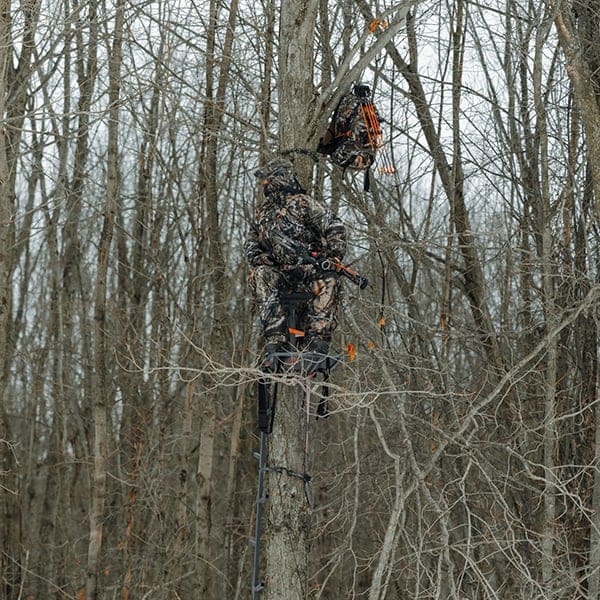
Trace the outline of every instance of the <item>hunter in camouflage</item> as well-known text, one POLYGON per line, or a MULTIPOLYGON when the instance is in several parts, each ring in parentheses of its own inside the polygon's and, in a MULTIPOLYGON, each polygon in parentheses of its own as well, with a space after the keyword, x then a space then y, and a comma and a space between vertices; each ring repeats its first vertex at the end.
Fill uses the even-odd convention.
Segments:
POLYGON ((337 324, 336 315, 339 287, 337 276, 334 272, 317 272, 312 264, 303 264, 302 256, 314 252, 342 260, 346 250, 346 230, 340 219, 311 197, 307 195, 298 182, 291 163, 282 160, 274 159, 255 172, 264 191, 264 198, 257 206, 245 246, 246 257, 251 267, 250 284, 255 297, 265 340, 265 355, 287 350, 286 343, 288 336, 286 319, 281 300, 281 293, 302 290, 310 290, 314 297, 308 304, 303 348, 326 354, 332 334, 337 324))

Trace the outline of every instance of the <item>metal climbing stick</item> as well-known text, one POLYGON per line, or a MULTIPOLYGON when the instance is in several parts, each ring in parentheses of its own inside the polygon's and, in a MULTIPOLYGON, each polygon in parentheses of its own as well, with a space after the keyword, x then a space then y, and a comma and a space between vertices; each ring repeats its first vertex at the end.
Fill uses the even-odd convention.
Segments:
POLYGON ((286 310, 289 329, 289 343, 294 350, 273 354, 274 361, 266 374, 258 380, 258 426, 260 433, 259 451, 253 454, 258 461, 258 479, 255 514, 254 535, 251 542, 254 547, 254 554, 252 584, 252 600, 257 600, 260 592, 265 587, 260 578, 261 544, 261 534, 263 511, 268 497, 265 491, 265 474, 271 472, 302 479, 307 503, 313 508, 310 474, 306 473, 309 450, 309 427, 311 402, 311 383, 316 373, 321 373, 326 382, 330 371, 342 358, 338 355, 325 355, 307 352, 299 352, 295 350, 299 339, 305 334, 295 328, 300 305, 305 304, 313 295, 309 293, 297 292, 282 297, 282 303, 286 310), (298 378, 305 395, 304 400, 305 418, 304 473, 297 472, 284 466, 267 466, 268 438, 273 428, 279 382, 276 376, 291 375, 298 378))
POLYGON ((254 537, 252 541, 254 548, 253 579, 252 584, 252 599, 255 600, 263 586, 260 580, 260 536, 262 520, 262 513, 263 507, 266 501, 266 497, 264 494, 264 478, 266 470, 267 434, 265 431, 260 431, 260 441, 259 452, 254 454, 259 462, 257 496, 256 500, 254 537))

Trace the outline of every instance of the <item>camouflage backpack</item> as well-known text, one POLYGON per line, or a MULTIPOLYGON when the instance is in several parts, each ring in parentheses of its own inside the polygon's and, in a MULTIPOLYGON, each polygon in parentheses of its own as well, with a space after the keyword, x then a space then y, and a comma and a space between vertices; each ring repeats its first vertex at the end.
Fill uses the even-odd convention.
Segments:
POLYGON ((367 85, 355 84, 349 93, 342 97, 335 110, 326 133, 320 141, 317 150, 321 153, 329 156, 333 163, 345 169, 360 170, 366 171, 365 182, 365 189, 368 189, 368 170, 374 162, 377 153, 383 144, 379 115, 370 98, 370 89, 367 85))

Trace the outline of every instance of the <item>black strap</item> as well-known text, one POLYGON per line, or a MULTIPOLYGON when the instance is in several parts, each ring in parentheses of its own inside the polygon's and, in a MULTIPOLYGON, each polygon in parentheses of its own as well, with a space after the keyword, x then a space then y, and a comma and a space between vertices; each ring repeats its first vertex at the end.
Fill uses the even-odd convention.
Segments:
POLYGON ((307 473, 301 473, 285 467, 281 466, 279 467, 267 467, 265 471, 276 473, 280 475, 284 474, 290 477, 297 478, 303 481, 304 486, 305 498, 311 509, 314 508, 311 487, 312 476, 307 473))
POLYGON ((297 148, 292 148, 280 151, 281 156, 287 156, 291 154, 300 154, 308 156, 315 162, 319 162, 319 158, 318 153, 311 149, 296 147, 297 148))
POLYGON ((276 383, 270 383, 264 379, 259 379, 258 384, 258 427, 259 431, 264 432, 268 434, 272 433, 274 420, 277 397, 277 389, 278 387, 276 383), (272 387, 272 398, 269 398, 269 391, 272 387))
POLYGON ((288 468, 281 466, 276 467, 267 467, 266 471, 273 472, 279 474, 284 474, 290 477, 297 478, 301 480, 305 483, 310 483, 312 478, 311 474, 305 473, 301 473, 288 468))
POLYGON ((322 393, 322 398, 320 398, 317 408, 317 418, 327 418, 329 415, 328 405, 329 393, 329 387, 327 383, 329 379, 329 369, 324 374, 323 378, 322 393))

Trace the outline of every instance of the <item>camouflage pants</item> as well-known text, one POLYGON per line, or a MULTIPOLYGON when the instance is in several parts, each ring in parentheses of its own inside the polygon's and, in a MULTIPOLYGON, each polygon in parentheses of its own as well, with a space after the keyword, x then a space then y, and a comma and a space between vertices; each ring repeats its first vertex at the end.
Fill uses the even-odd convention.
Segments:
POLYGON ((335 274, 326 274, 307 283, 300 283, 290 280, 286 273, 275 267, 264 265, 256 267, 251 273, 249 281, 258 307, 259 318, 263 329, 263 334, 266 339, 287 339, 288 327, 284 306, 282 300, 286 293, 297 291, 312 291, 313 297, 307 304, 304 311, 300 309, 301 322, 296 323, 296 327, 303 330, 307 336, 330 340, 332 333, 338 324, 336 316, 339 292, 339 283, 335 274))

